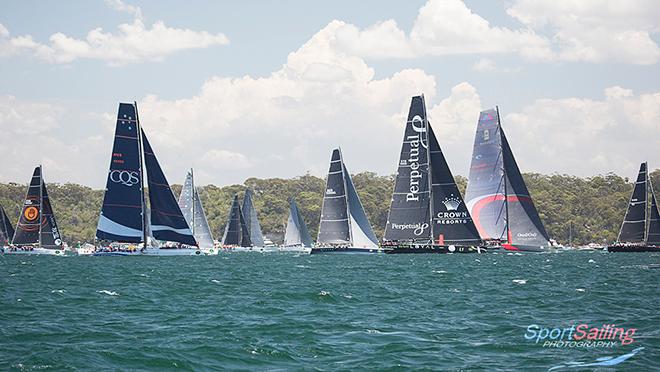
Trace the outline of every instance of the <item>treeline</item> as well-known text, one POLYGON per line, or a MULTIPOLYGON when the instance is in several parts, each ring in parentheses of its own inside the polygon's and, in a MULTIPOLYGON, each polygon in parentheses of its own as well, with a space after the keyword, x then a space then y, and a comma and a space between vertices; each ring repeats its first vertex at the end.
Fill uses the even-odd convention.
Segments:
MULTIPOLYGON (((574 244, 611 242, 615 240, 632 191, 633 181, 611 173, 587 178, 565 175, 544 175, 529 172, 524 177, 549 235, 563 243, 568 243, 570 229, 574 244)), ((281 242, 288 214, 288 197, 295 197, 307 223, 312 237, 316 236, 318 227, 325 183, 323 179, 308 174, 294 179, 265 179, 249 178, 243 184, 220 187, 209 185, 201 187, 201 196, 209 222, 216 239, 221 237, 233 195, 238 193, 241 197, 247 187, 252 188, 255 193, 254 201, 264 233, 276 243, 281 242)), ((93 241, 103 195, 103 191, 75 184, 48 184, 49 193, 62 234, 67 242, 93 241)), ((369 171, 353 175, 354 183, 377 236, 381 238, 385 226, 395 176, 379 176, 369 171)), ((13 223, 17 220, 27 185, 12 183, 0 184, 0 204, 5 208, 13 223)), ((660 190, 660 168, 651 173, 652 182, 660 190)), ((467 183, 466 178, 458 176, 457 181, 463 194, 467 183)), ((172 185, 175 196, 180 192, 181 185, 172 185)))

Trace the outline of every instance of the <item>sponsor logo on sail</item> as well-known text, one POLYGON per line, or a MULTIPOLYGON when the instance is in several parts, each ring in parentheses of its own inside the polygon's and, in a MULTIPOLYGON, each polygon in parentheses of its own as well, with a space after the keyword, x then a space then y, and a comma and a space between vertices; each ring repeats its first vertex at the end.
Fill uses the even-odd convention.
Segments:
POLYGON ((404 224, 396 224, 392 223, 391 226, 393 230, 413 230, 413 234, 420 237, 429 226, 429 224, 427 223, 404 224))
POLYGON ((410 148, 409 157, 407 161, 410 169, 409 191, 406 195, 406 202, 419 201, 420 184, 422 177, 427 170, 420 169, 420 146, 425 149, 429 147, 425 141, 425 137, 422 133, 426 133, 426 127, 423 119, 419 115, 415 115, 411 122, 411 127, 416 134, 406 136, 406 141, 409 142, 410 148))
POLYGON ((532 239, 537 237, 537 233, 531 232, 528 232, 524 233, 517 233, 516 237, 523 239, 532 239))
POLYGON ((29 221, 33 221, 37 219, 39 212, 37 208, 33 206, 29 206, 31 207, 26 208, 24 212, 24 217, 29 221))
POLYGON ((446 207, 447 211, 456 211, 460 205, 462 201, 458 198, 452 195, 449 197, 445 198, 445 200, 441 203, 446 207))
POLYGON ((335 192, 332 188, 328 188, 326 191, 326 195, 336 195, 336 190, 335 192))
POLYGON ((112 182, 121 184, 128 187, 132 187, 133 185, 138 184, 140 180, 138 172, 134 171, 118 170, 111 170, 109 174, 109 178, 112 182))

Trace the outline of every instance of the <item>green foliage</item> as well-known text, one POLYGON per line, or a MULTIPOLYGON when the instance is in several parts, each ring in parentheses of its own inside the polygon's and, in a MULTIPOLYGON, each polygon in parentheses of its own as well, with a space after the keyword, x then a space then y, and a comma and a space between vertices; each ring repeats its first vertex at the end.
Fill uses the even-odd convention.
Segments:
MULTIPOLYGON (((572 232, 573 244, 582 244, 590 242, 610 242, 615 240, 632 190, 632 181, 611 173, 587 178, 556 174, 548 175, 532 173, 523 175, 540 215, 550 236, 564 243, 568 242, 570 229, 572 232)), ((216 238, 220 239, 234 194, 242 198, 247 186, 255 192, 254 202, 264 233, 275 242, 281 242, 288 214, 288 199, 294 196, 313 237, 317 234, 325 183, 323 179, 308 174, 291 179, 265 179, 249 178, 243 184, 220 187, 209 185, 201 187, 201 198, 212 230, 216 238)), ((104 190, 93 190, 88 187, 72 184, 49 184, 48 189, 60 228, 66 242, 93 241, 104 190)), ((353 175, 353 181, 378 238, 382 237, 392 193, 394 176, 379 176, 371 171, 353 175)), ((0 185, 0 202, 14 223, 18 217, 27 186, 23 184, 9 183, 0 185)), ((649 174, 656 191, 660 194, 660 168, 649 174)), ((456 181, 463 195, 467 182, 466 177, 457 176, 456 181)), ((181 185, 173 185, 172 188, 177 196, 181 185)))

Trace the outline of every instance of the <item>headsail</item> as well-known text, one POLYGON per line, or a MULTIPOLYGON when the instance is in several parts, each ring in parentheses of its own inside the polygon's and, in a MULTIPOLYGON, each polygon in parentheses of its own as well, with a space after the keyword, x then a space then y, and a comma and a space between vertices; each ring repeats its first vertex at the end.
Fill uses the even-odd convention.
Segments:
POLYGON ((150 205, 150 227, 153 235, 157 240, 176 242, 197 247, 197 243, 186 221, 157 160, 144 131, 142 131, 142 140, 144 151, 145 164, 148 177, 148 186, 150 205))
POLYGON ((400 156, 394 190, 383 240, 391 241, 396 240, 430 242, 432 238, 431 234, 429 165, 427 121, 425 105, 423 96, 414 96, 412 100, 406 124, 400 156))
POLYGON ((0 245, 6 245, 10 244, 15 232, 14 228, 3 207, 0 205, 0 245))
POLYGON ((102 207, 97 227, 96 237, 100 240, 137 243, 143 241, 143 194, 142 189, 140 144, 138 134, 138 124, 136 116, 136 108, 134 104, 120 103, 118 111, 112 156, 107 180, 102 207))
POLYGON ((630 200, 627 211, 618 236, 618 242, 644 242, 645 238, 646 229, 647 207, 648 209, 647 198, 647 163, 642 163, 640 167, 630 200))
POLYGON ((252 199, 253 193, 251 189, 247 189, 244 196, 242 210, 246 225, 247 226, 251 241, 254 246, 260 247, 264 247, 264 241, 260 225, 258 219, 256 211, 252 199))
POLYGON ((241 209, 238 197, 238 195, 235 195, 233 201, 229 214, 222 241, 222 245, 233 245, 247 247, 252 246, 247 228, 241 209))
POLYGON ((302 215, 293 198, 291 198, 289 202, 290 210, 285 233, 284 242, 284 246, 295 246, 312 247, 312 240, 302 215))
POLYGON ((349 213, 350 217, 351 239, 351 245, 355 247, 378 248, 378 240, 367 217, 361 202, 353 184, 352 179, 345 165, 344 164, 343 169, 346 186, 349 213))
POLYGON ((192 231, 193 235, 198 243, 200 248, 213 248, 214 244, 209 225, 197 190, 194 185, 193 169, 187 173, 179 198, 178 203, 183 215, 192 231))
POLYGON ((432 188, 433 224, 432 228, 434 241, 441 245, 448 244, 476 245, 481 243, 481 239, 463 199, 431 126, 429 122, 429 145, 431 169, 432 188))
POLYGON ((660 245, 660 213, 658 207, 656 198, 650 180, 649 182, 649 193, 651 200, 651 208, 649 216, 649 221, 647 235, 647 244, 652 245, 660 245))
POLYGON ((332 154, 322 206, 317 242, 324 244, 350 244, 351 239, 349 222, 348 217, 347 201, 343 174, 343 163, 341 157, 341 153, 339 149, 334 149, 332 154))
POLYGON ((48 194, 46 185, 42 178, 42 202, 41 206, 42 210, 42 222, 40 243, 43 248, 49 248, 54 249, 59 248, 62 244, 61 236, 55 217, 51 203, 48 194))

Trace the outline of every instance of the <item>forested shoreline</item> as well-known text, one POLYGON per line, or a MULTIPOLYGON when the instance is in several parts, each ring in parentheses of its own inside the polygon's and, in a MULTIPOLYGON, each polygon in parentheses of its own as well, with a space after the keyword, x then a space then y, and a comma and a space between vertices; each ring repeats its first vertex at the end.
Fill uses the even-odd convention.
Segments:
MULTIPOLYGON (((525 173, 525 180, 550 237, 567 244, 569 236, 569 226, 572 226, 573 244, 600 243, 611 242, 615 240, 630 197, 634 180, 611 173, 584 178, 569 175, 525 173)), ((277 243, 281 242, 288 214, 288 197, 294 197, 309 227, 310 232, 315 238, 318 227, 325 181, 321 178, 309 174, 291 179, 272 178, 268 179, 249 178, 241 185, 218 186, 208 185, 201 187, 201 198, 212 230, 216 239, 220 238, 234 193, 238 193, 241 197, 247 187, 252 188, 255 193, 254 203, 265 235, 277 243)), ((48 184, 49 195, 64 239, 70 243, 77 242, 93 242, 103 191, 80 185, 68 183, 64 184, 48 184)), ((370 171, 353 175, 353 180, 367 214, 379 239, 382 235, 386 222, 393 184, 394 176, 380 176, 370 171)), ((15 225, 27 185, 15 183, 0 183, 0 202, 15 225)), ((650 175, 656 190, 660 189, 660 169, 655 169, 650 175)), ((457 176, 457 182, 463 194, 467 183, 465 177, 457 176)), ((172 185, 173 191, 177 197, 182 185, 172 185)))

